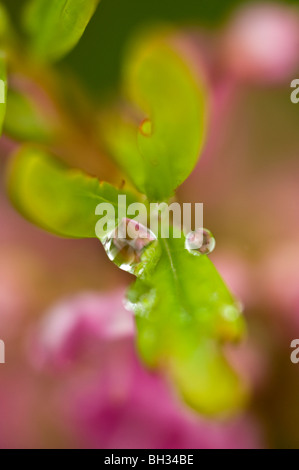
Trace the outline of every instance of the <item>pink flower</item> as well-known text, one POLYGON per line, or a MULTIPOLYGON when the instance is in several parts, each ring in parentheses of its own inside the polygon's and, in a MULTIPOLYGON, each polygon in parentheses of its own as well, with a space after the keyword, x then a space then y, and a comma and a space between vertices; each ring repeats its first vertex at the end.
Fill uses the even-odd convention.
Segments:
POLYGON ((31 359, 39 368, 48 364, 62 370, 80 359, 80 353, 85 354, 96 345, 100 350, 103 342, 115 341, 119 338, 133 338, 134 326, 132 315, 123 308, 122 301, 123 292, 117 292, 111 295, 87 294, 78 295, 73 299, 63 302, 46 313, 36 331, 37 339, 35 343, 35 348, 31 350, 31 359))
POLYGON ((298 238, 292 241, 288 240, 286 244, 280 243, 279 250, 275 251, 276 245, 272 244, 270 248, 266 253, 259 270, 259 279, 262 286, 263 300, 271 313, 284 319, 284 323, 297 338, 299 329, 299 259, 298 238))
POLYGON ((281 82, 289 78, 294 74, 299 63, 299 16, 298 11, 278 4, 265 4, 243 7, 233 18, 228 30, 224 43, 224 53, 227 66, 231 72, 239 78, 256 82, 272 83, 281 82))
POLYGON ((222 422, 204 420, 185 407, 171 391, 169 387, 159 375, 148 371, 138 360, 133 343, 134 335, 133 320, 130 314, 122 307, 123 292, 115 292, 107 295, 95 294, 80 295, 53 308, 42 321, 36 333, 36 345, 33 351, 35 360, 39 357, 39 366, 51 365, 52 374, 59 382, 52 398, 55 402, 54 409, 76 442, 76 447, 93 448, 252 448, 261 446, 261 440, 254 422, 248 417, 237 417, 230 421, 222 422), (64 375, 58 374, 63 369, 64 375))

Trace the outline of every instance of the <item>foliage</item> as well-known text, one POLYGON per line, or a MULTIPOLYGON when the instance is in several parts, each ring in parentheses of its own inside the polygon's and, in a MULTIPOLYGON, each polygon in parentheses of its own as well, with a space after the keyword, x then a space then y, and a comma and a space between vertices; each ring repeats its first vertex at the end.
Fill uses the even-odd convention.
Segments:
MULTIPOLYGON (((207 91, 203 78, 199 76, 177 43, 175 30, 147 34, 138 38, 129 50, 124 62, 122 106, 112 106, 101 115, 99 128, 83 129, 77 134, 60 131, 51 141, 52 123, 44 120, 42 131, 48 139, 41 139, 40 122, 27 102, 28 97, 11 92, 8 107, 6 132, 20 141, 34 141, 20 148, 12 159, 7 177, 9 195, 16 208, 33 223, 50 232, 67 237, 95 237, 95 208, 101 201, 110 202, 116 207, 118 195, 127 194, 128 203, 142 199, 147 203, 153 201, 169 201, 178 186, 185 181, 194 167, 202 148, 207 120, 207 91), (73 138, 75 146, 83 141, 89 149, 91 139, 96 154, 100 160, 103 152, 112 158, 125 183, 124 189, 89 176, 81 170, 71 168, 57 160, 57 156, 64 158, 64 149, 68 148, 73 138), (14 114, 18 125, 13 125, 14 114), (42 141, 45 147, 36 146, 42 141), (96 131, 100 133, 99 138, 95 138, 96 131)), ((241 406, 246 396, 243 385, 226 360, 223 350, 224 343, 239 340, 244 330, 243 319, 238 305, 229 292, 210 260, 205 256, 195 256, 184 249, 184 238, 175 238, 172 233, 169 239, 159 238, 158 243, 145 250, 143 258, 146 262, 142 270, 136 272, 137 279, 128 292, 128 303, 135 313, 138 333, 137 342, 141 357, 147 365, 165 372, 189 405, 201 412, 212 414, 231 411, 241 406)), ((37 76, 54 73, 45 63, 59 59, 77 43, 94 11, 97 1, 67 0, 31 0, 25 12, 24 22, 29 37, 25 47, 28 63, 20 70, 34 82, 37 76)), ((18 72, 18 59, 21 49, 19 44, 12 52, 11 46, 6 49, 12 55, 8 65, 12 74, 18 72)), ((60 111, 65 105, 49 86, 49 96, 60 103, 56 107, 60 111)), ((73 129, 69 117, 61 116, 61 125, 73 129)), ((82 151, 82 168, 88 164, 82 151)), ((73 166, 78 167, 75 157, 73 166)), ((5 40, 1 46, 6 50, 5 40)))

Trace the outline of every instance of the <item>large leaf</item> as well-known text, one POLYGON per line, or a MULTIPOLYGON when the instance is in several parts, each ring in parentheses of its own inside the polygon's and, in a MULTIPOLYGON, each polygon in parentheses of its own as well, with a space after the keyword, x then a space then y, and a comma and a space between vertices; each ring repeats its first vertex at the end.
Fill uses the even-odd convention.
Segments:
POLYGON ((55 234, 67 237, 78 238, 96 238, 95 227, 99 219, 95 213, 97 205, 101 203, 109 203, 113 205, 116 218, 118 214, 118 195, 123 194, 127 195, 127 204, 135 202, 136 198, 128 192, 120 191, 106 183, 100 184, 96 178, 89 177, 80 171, 68 168, 54 158, 43 151, 30 147, 23 147, 13 159, 8 176, 8 188, 10 196, 14 204, 21 214, 40 227, 55 234))
POLYGON ((25 12, 25 27, 30 37, 30 45, 32 50, 40 59, 52 61, 59 59, 73 48, 77 43, 83 34, 100 0, 30 0, 25 12))
POLYGON ((0 50, 0 134, 2 133, 2 129, 5 116, 6 109, 7 89, 6 67, 5 62, 5 58, 4 54, 0 50))
POLYGON ((206 89, 187 60, 175 45, 175 36, 162 34, 143 38, 139 38, 125 60, 124 79, 124 93, 130 107, 104 118, 103 131, 111 153, 140 191, 144 192, 151 200, 164 200, 171 196, 176 188, 186 179, 194 167, 199 156, 204 137, 206 116, 206 89))
POLYGON ((129 307, 135 311, 138 334, 138 348, 143 359, 150 367, 162 369, 166 371, 187 403, 198 411, 209 414, 228 412, 239 408, 243 403, 246 395, 245 388, 226 360, 222 350, 224 343, 239 340, 244 331, 244 321, 238 305, 229 292, 210 260, 205 256, 196 256, 187 251, 184 246, 184 238, 159 239, 162 254, 155 270, 148 276, 143 272, 142 279, 138 279, 128 292, 129 307))

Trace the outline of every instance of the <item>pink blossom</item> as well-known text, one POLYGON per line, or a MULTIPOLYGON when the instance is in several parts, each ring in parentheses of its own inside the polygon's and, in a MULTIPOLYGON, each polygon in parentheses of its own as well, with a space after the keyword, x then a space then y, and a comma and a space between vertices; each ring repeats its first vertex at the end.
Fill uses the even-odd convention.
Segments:
POLYGON ((287 244, 279 246, 279 250, 275 250, 273 244, 265 254, 263 261, 260 265, 259 272, 259 279, 262 286, 263 300, 266 304, 271 312, 276 315, 281 315, 285 324, 289 325, 296 336, 295 332, 299 330, 299 259, 298 239, 291 241, 290 239, 287 244))
POLYGON ((267 4, 263 4, 246 6, 237 12, 230 24, 224 42, 224 53, 227 66, 232 73, 242 79, 258 82, 272 83, 281 82, 291 77, 295 72, 299 64, 299 56, 298 52, 299 42, 299 15, 297 10, 273 3, 267 4))
POLYGON ((109 342, 112 337, 113 342, 118 338, 132 338, 134 333, 134 327, 132 315, 123 308, 121 299, 124 292, 104 295, 94 294, 85 294, 77 295, 74 299, 66 300, 50 310, 43 318, 35 333, 38 339, 35 343, 35 348, 31 351, 33 362, 40 367, 50 364, 56 368, 63 368, 77 361, 81 352, 84 353, 97 344, 100 349, 102 342, 109 342))
POLYGON ((36 345, 33 351, 35 358, 39 356, 39 366, 49 370, 47 365, 51 365, 52 375, 57 377, 59 383, 52 398, 55 402, 56 412, 72 434, 77 446, 87 448, 251 448, 261 446, 261 438, 254 422, 250 417, 240 416, 228 421, 207 421, 197 415, 180 402, 168 385, 158 374, 146 370, 137 357, 134 346, 134 335, 133 320, 130 313, 123 308, 122 303, 123 292, 113 292, 107 295, 93 294, 80 295, 55 307, 47 313, 36 332, 36 345), (62 367, 65 372, 62 377, 59 373, 62 367))

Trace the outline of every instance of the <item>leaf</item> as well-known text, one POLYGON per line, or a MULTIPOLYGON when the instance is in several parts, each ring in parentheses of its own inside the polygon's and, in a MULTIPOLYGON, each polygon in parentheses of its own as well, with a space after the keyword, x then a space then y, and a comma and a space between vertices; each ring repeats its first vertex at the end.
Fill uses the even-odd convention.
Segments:
POLYGON ((106 183, 101 183, 95 178, 89 177, 80 171, 68 168, 44 151, 28 146, 21 149, 13 159, 8 175, 8 189, 11 200, 22 215, 38 226, 48 231, 61 236, 75 238, 96 238, 95 227, 100 217, 95 215, 95 211, 98 204, 108 202, 114 206, 116 218, 118 213, 118 195, 123 194, 127 196, 127 204, 136 201, 136 197, 130 193, 118 190, 114 187, 106 183))
POLYGON ((6 111, 6 107, 7 87, 6 69, 5 58, 4 53, 0 51, 0 136, 2 133, 2 129, 6 111))
POLYGON ((162 255, 154 272, 149 277, 145 274, 135 282, 128 293, 129 306, 135 311, 138 335, 138 348, 143 359, 149 367, 162 369, 168 374, 187 403, 197 411, 211 415, 217 413, 230 412, 241 407, 246 397, 246 392, 243 384, 227 362, 222 350, 224 342, 234 342, 241 338, 244 332, 244 321, 237 304, 229 292, 210 260, 205 256, 196 256, 188 252, 184 247, 184 238, 160 239, 162 255))
POLYGON ((0 2, 0 45, 1 47, 5 46, 14 38, 14 34, 15 34, 12 27, 11 22, 5 7, 0 2))
POLYGON ((8 91, 7 102, 7 107, 4 124, 4 131, 6 135, 17 141, 27 141, 43 143, 49 143, 54 132, 52 123, 42 111, 42 106, 38 106, 31 97, 15 89, 10 88, 8 91))
POLYGON ((25 11, 24 22, 25 28, 29 35, 30 39, 30 45, 33 53, 41 59, 48 61, 56 61, 66 54, 78 43, 97 7, 99 0, 30 0, 25 11))
POLYGON ((147 195, 152 200, 160 201, 169 198, 177 187, 186 179, 196 164, 204 139, 206 115, 206 99, 207 91, 184 56, 177 50, 174 37, 163 33, 136 39, 135 44, 125 61, 124 76, 124 93, 133 110, 128 108, 108 116, 108 121, 103 123, 103 134, 112 155, 131 179, 139 190, 147 195))

